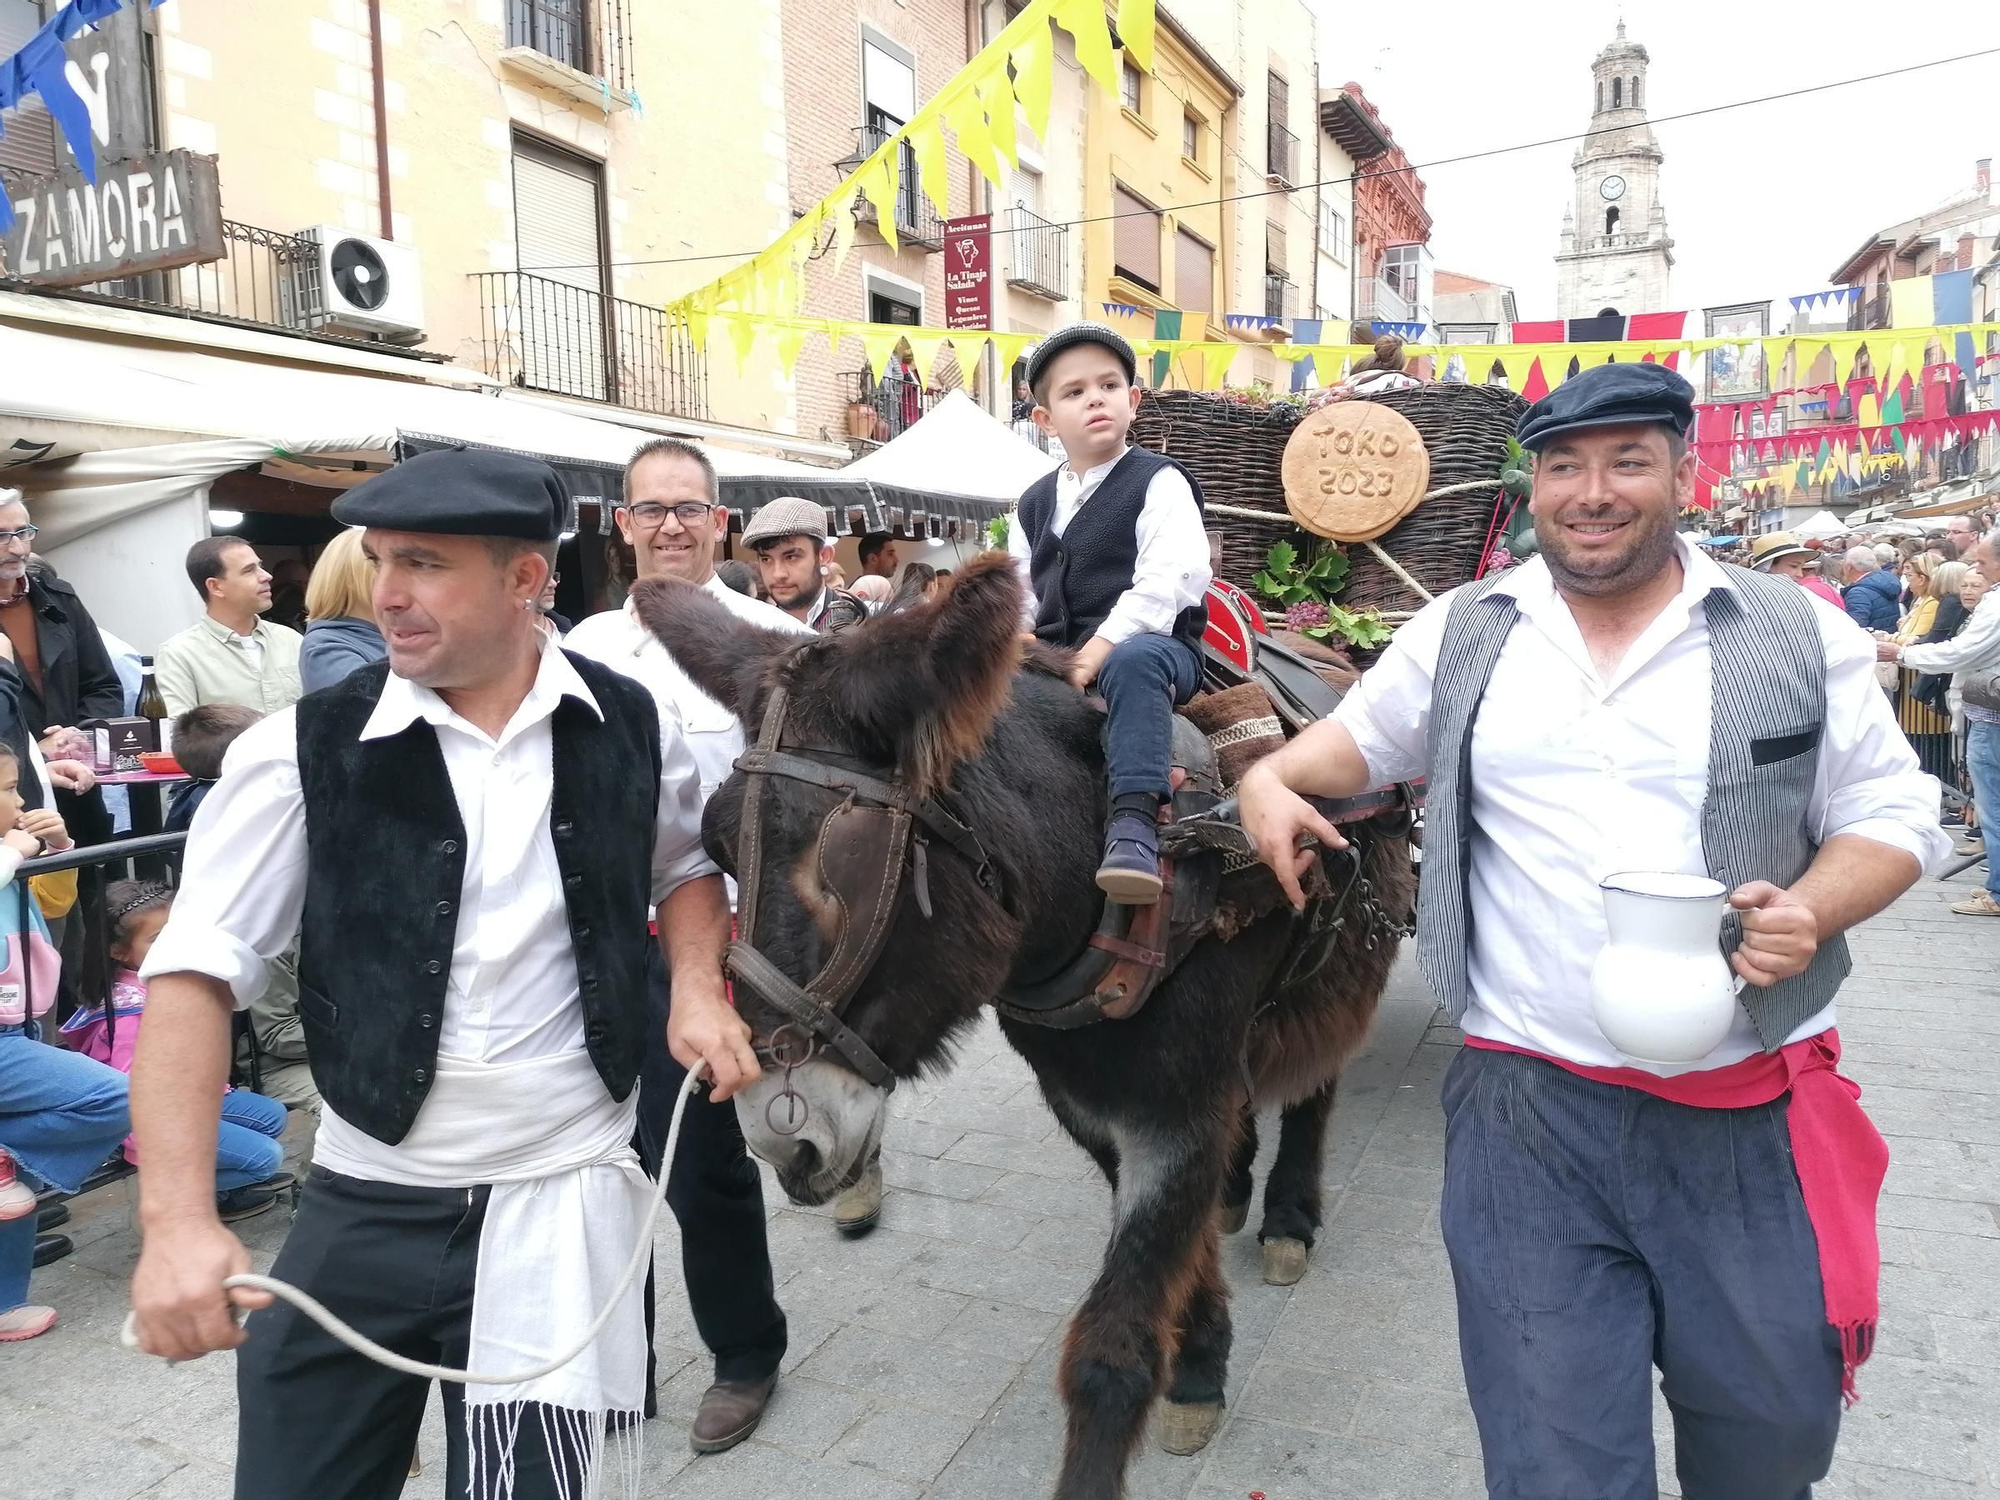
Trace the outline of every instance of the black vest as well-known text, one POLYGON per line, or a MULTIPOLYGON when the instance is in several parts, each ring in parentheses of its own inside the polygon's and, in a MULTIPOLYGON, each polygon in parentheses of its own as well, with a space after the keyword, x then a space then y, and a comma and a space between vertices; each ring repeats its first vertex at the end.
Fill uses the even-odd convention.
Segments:
MULTIPOLYGON (((1162 468, 1173 467, 1186 478, 1199 510, 1204 504, 1200 483, 1179 461, 1133 446, 1077 510, 1060 537, 1053 530, 1059 469, 1041 478, 1025 492, 1016 514, 1031 546, 1031 579, 1038 603, 1035 633, 1042 641, 1072 648, 1089 640, 1132 584, 1138 551, 1137 527, 1151 480, 1162 468)), ((1199 604, 1178 614, 1171 633, 1199 656, 1206 623, 1206 605, 1199 604)))
MULTIPOLYGON (((295 713, 308 849, 299 967, 300 1012, 313 1080, 332 1109, 369 1135, 393 1146, 409 1133, 434 1076, 466 862, 464 827, 433 726, 418 720, 395 736, 363 742, 359 737, 385 684, 389 666, 379 662, 300 700, 295 713)), ((569 697, 552 714, 553 776, 550 824, 563 889, 548 894, 566 905, 591 1059, 612 1097, 623 1100, 636 1081, 647 1031, 644 965, 661 755, 658 708, 644 687, 608 668, 568 654, 605 716, 569 697)))

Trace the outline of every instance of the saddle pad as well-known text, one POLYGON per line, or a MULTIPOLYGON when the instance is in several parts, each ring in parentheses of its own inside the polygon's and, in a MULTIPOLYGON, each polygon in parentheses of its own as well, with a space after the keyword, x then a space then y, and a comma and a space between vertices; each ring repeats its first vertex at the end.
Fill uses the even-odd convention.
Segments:
POLYGON ((1268 693, 1254 681, 1197 696, 1181 710, 1182 715, 1202 731, 1214 749, 1224 790, 1233 790, 1253 763, 1285 743, 1284 729, 1268 693))

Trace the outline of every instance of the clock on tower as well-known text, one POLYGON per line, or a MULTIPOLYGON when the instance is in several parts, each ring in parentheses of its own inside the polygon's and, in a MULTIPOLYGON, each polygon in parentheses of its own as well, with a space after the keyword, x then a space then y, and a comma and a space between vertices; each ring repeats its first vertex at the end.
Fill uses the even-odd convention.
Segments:
POLYGON ((1667 231, 1659 184, 1663 157, 1648 123, 1645 101, 1648 54, 1643 46, 1627 39, 1622 21, 1613 39, 1592 62, 1592 128, 1572 159, 1574 189, 1572 206, 1566 210, 1557 260, 1558 312, 1566 319, 1612 313, 1631 314, 1669 309, 1673 243, 1667 231))

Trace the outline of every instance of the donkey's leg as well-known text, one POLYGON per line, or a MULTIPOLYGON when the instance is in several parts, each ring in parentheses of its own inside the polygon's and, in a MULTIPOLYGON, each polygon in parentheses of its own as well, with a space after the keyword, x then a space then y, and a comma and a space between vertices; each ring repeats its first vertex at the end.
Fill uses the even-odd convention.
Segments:
POLYGON ((1198 1273, 1197 1244, 1214 1242, 1214 1214, 1223 1175, 1223 1144, 1219 1128, 1196 1140, 1120 1133, 1118 1156, 1120 1176, 1113 1233, 1100 1274, 1067 1331, 1058 1382, 1067 1407, 1067 1440, 1056 1500, 1115 1500, 1124 1493, 1123 1477, 1128 1458, 1143 1429, 1147 1409, 1164 1380, 1176 1346, 1176 1333, 1198 1273))
POLYGON ((1044 1099, 1066 1132, 1095 1162, 1115 1194, 1119 1183, 1119 1156, 1115 1140, 1107 1131, 1101 1119, 1077 1108, 1066 1096, 1057 1091, 1044 1088, 1044 1099))
POLYGON ((1235 1234, 1245 1227, 1250 1202, 1254 1194, 1253 1168, 1259 1145, 1255 1111, 1246 1102, 1241 1113, 1240 1131, 1233 1149, 1222 1195, 1221 1230, 1222 1234, 1235 1234))
POLYGON ((1301 1279, 1321 1221, 1321 1180, 1326 1129, 1334 1101, 1336 1080, 1329 1080, 1319 1091, 1282 1111, 1280 1143, 1266 1186, 1263 1218, 1260 1228, 1264 1281, 1277 1285, 1291 1285, 1301 1279))
POLYGON ((1170 1453, 1189 1455, 1204 1448, 1221 1423, 1232 1334, 1227 1285, 1220 1271, 1217 1238, 1214 1231, 1204 1228, 1195 1246, 1190 1290, 1181 1318, 1182 1330, 1166 1402, 1161 1411, 1159 1429, 1161 1445, 1170 1453))

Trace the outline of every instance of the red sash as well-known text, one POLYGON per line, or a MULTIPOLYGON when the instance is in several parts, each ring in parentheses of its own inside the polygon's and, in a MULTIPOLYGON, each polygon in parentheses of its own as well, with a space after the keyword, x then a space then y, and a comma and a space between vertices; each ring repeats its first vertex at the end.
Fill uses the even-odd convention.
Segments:
POLYGON ((1827 1321, 1839 1332, 1843 1358, 1842 1391, 1847 1405, 1856 1401, 1855 1371, 1872 1353, 1879 1308, 1880 1253, 1877 1232, 1877 1203, 1889 1159, 1888 1146, 1859 1104, 1860 1086, 1836 1072, 1841 1050, 1836 1028, 1768 1053, 1759 1053, 1729 1066, 1662 1077, 1640 1069, 1591 1067, 1476 1037, 1465 1039, 1468 1046, 1532 1056, 1597 1082, 1635 1088, 1672 1102, 1700 1108, 1731 1109, 1763 1105, 1790 1091, 1786 1119, 1805 1208, 1817 1241, 1827 1321))

